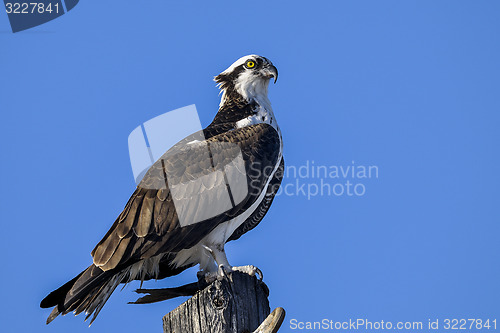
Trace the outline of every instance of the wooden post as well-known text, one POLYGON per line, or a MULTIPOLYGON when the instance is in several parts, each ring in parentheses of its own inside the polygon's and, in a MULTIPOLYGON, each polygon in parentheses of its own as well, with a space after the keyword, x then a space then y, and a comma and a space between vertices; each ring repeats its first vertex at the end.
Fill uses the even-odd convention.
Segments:
POLYGON ((254 276, 239 272, 233 272, 222 280, 217 280, 172 311, 163 317, 163 325, 164 333, 230 333, 277 332, 284 318, 284 312, 283 308, 278 308, 269 316, 270 310, 268 299, 269 291, 266 285, 254 276))

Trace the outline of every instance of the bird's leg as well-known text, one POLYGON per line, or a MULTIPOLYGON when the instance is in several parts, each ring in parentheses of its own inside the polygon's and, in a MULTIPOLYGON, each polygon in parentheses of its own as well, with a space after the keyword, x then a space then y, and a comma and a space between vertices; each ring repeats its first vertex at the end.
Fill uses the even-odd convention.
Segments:
POLYGON ((234 267, 229 264, 226 254, 224 250, 224 245, 214 245, 216 246, 206 247, 206 248, 213 257, 218 266, 218 271, 212 271, 214 270, 209 271, 204 274, 205 280, 210 283, 218 279, 224 278, 228 274, 234 271, 238 271, 247 274, 254 277, 257 273, 260 277, 260 281, 264 280, 263 279, 263 274, 260 269, 252 265, 234 267))
POLYGON ((232 267, 229 263, 224 249, 224 245, 217 245, 212 248, 213 252, 212 253, 220 271, 221 268, 226 271, 231 271, 232 267))
POLYGON ((198 278, 204 278, 206 282, 210 283, 218 279, 224 278, 227 274, 231 272, 232 267, 230 266, 225 253, 223 245, 215 245, 211 246, 203 246, 207 252, 215 261, 217 265, 211 260, 209 264, 202 271, 198 272, 198 278))

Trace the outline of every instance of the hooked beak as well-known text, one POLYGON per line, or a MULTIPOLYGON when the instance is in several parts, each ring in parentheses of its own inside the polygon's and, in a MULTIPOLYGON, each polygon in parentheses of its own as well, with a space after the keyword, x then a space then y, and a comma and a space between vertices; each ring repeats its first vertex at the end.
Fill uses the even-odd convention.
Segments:
POLYGON ((278 77, 278 72, 277 68, 273 65, 271 65, 270 68, 271 74, 273 78, 274 76, 274 85, 277 81, 278 77))
POLYGON ((276 83, 278 76, 278 72, 277 68, 273 65, 267 65, 263 70, 263 75, 269 79, 274 78, 274 83, 276 83))

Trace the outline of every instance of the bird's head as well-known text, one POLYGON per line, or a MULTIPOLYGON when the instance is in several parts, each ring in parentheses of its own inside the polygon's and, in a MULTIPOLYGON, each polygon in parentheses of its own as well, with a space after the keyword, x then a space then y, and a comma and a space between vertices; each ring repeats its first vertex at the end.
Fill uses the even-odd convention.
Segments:
POLYGON ((271 61, 264 57, 256 55, 248 55, 241 58, 234 62, 230 67, 214 78, 218 84, 223 93, 221 101, 222 106, 226 99, 231 97, 235 93, 248 102, 254 101, 258 103, 268 101, 267 96, 269 81, 272 78, 276 84, 278 76, 277 68, 273 65, 271 61))

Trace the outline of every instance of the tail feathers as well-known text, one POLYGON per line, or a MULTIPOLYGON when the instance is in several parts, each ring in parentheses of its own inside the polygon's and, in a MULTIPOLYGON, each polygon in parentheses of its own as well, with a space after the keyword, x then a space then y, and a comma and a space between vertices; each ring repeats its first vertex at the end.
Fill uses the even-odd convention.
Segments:
POLYGON ((64 315, 70 312, 74 312, 76 316, 84 311, 87 315, 86 320, 93 315, 89 325, 91 325, 112 293, 116 288, 125 278, 127 272, 118 272, 104 271, 94 265, 91 265, 76 277, 48 295, 40 304, 41 308, 55 307, 47 319, 47 325, 60 314, 64 315))
POLYGON ((65 284, 56 290, 53 291, 48 295, 41 301, 40 306, 42 308, 49 308, 55 306, 59 304, 61 299, 64 299, 69 291, 73 286, 77 280, 85 271, 83 271, 78 275, 70 281, 65 284))

